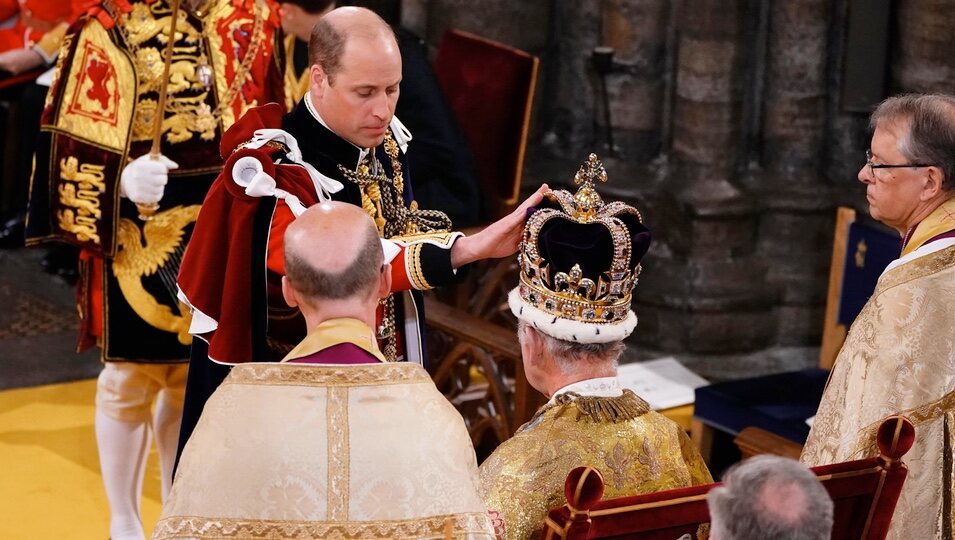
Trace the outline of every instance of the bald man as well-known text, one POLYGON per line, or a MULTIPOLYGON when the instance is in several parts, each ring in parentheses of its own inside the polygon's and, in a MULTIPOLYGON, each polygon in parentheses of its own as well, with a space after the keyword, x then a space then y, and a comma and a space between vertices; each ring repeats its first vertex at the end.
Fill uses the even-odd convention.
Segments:
POLYGON ((373 332, 377 300, 390 294, 390 273, 373 220, 357 206, 332 201, 310 207, 287 228, 283 293, 290 304, 300 307, 310 332, 280 363, 249 363, 235 368, 212 396, 182 456, 173 488, 153 535, 153 539, 247 537, 276 538, 494 538, 491 523, 476 488, 477 462, 462 418, 417 363, 386 363, 373 332), (330 251, 340 255, 334 258, 320 256, 330 251))
POLYGON ((833 522, 833 503, 824 487, 807 467, 794 460, 777 456, 761 455, 746 460, 729 469, 724 476, 722 485, 710 491, 707 498, 711 519, 710 539, 715 540, 826 540, 830 538, 833 522))
POLYGON ((330 202, 313 206, 289 226, 285 234, 285 275, 282 279, 283 295, 289 306, 298 307, 306 321, 308 336, 285 357, 284 361, 314 363, 351 364, 381 362, 385 360, 378 347, 374 329, 378 301, 391 293, 391 276, 389 264, 385 262, 381 240, 371 218, 358 207, 340 202, 330 202), (337 253, 339 257, 327 257, 325 253, 337 253))

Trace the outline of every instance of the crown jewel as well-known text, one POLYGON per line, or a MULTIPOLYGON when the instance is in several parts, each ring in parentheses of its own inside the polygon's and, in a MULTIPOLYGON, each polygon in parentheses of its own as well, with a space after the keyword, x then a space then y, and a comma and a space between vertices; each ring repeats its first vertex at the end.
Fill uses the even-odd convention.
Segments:
POLYGON ((564 190, 550 191, 545 198, 558 206, 539 209, 531 216, 525 227, 519 258, 521 273, 518 293, 523 301, 548 314, 565 319, 594 324, 616 323, 627 318, 633 290, 640 271, 639 261, 649 244, 649 234, 643 226, 641 214, 634 208, 621 202, 604 203, 596 189, 596 182, 607 182, 607 172, 595 154, 590 154, 573 178, 579 188, 574 196, 564 190), (633 234, 647 232, 638 247, 639 253, 634 253, 633 234), (555 268, 557 258, 564 266, 555 268))

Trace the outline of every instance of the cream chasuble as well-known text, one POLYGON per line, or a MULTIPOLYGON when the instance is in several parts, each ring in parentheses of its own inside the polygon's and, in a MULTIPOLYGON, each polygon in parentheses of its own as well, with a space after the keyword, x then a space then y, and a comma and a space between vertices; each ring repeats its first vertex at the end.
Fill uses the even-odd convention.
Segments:
POLYGON ((955 229, 955 201, 949 200, 917 227, 901 258, 893 262, 880 277, 875 291, 853 324, 835 363, 819 409, 800 460, 811 466, 847 461, 877 455, 874 438, 877 427, 884 417, 902 413, 915 424, 915 444, 903 460, 910 469, 895 512, 888 539, 953 539, 953 435, 955 428, 955 255, 955 239, 947 238, 921 245, 937 234, 955 229))
POLYGON ((711 482, 711 477, 699 453, 678 425, 650 409, 646 402, 628 390, 621 391, 615 379, 594 379, 594 385, 563 389, 511 438, 503 443, 480 467, 480 490, 489 511, 501 513, 507 540, 538 538, 548 510, 565 504, 564 485, 567 474, 576 466, 589 465, 601 471, 605 484, 604 498, 653 492, 711 482))
POLYGON ((477 469, 474 451, 462 417, 435 387, 426 370, 413 362, 351 365, 319 365, 276 363, 250 363, 236 366, 207 403, 202 416, 182 456, 171 493, 154 532, 154 539, 183 538, 493 538, 493 529, 477 490, 477 469))

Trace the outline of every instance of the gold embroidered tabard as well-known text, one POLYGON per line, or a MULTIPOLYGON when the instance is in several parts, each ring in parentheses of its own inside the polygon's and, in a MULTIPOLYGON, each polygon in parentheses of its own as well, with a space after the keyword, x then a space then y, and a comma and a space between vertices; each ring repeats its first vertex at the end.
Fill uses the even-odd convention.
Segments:
MULTIPOLYGON (((141 230, 138 223, 125 218, 120 220, 118 232, 119 249, 111 264, 112 271, 127 302, 141 319, 155 328, 175 334, 181 344, 187 345, 192 341, 189 332, 191 317, 189 310, 179 302, 174 308, 161 302, 143 286, 142 278, 160 273, 165 276, 170 288, 174 286, 184 248, 185 228, 195 222, 200 209, 200 205, 177 206, 157 213, 152 220, 144 222, 141 230)), ((168 297, 175 298, 170 289, 168 297)))
POLYGON ((599 469, 605 481, 605 498, 646 493, 712 482, 711 477, 699 453, 679 426, 656 412, 651 411, 642 399, 626 389, 621 397, 587 397, 560 395, 554 404, 545 406, 510 439, 504 442, 480 467, 480 491, 488 509, 502 513, 507 540, 537 538, 547 512, 564 504, 564 483, 568 473, 575 467, 586 465, 599 469))
POLYGON ((127 145, 127 136, 133 113, 137 84, 134 68, 130 59, 112 40, 110 34, 95 18, 91 18, 77 36, 71 36, 64 46, 72 46, 75 39, 75 53, 72 63, 68 65, 69 72, 63 83, 62 100, 55 124, 56 129, 77 139, 119 153, 124 153, 127 145))
POLYGON ((492 540, 493 528, 477 492, 477 467, 473 448, 461 416, 439 392, 422 366, 410 363, 385 363, 342 366, 282 363, 252 363, 236 366, 204 406, 203 414, 182 455, 173 487, 152 538, 466 538, 492 540))
POLYGON ((875 291, 849 330, 846 341, 837 358, 801 458, 810 467, 878 455, 872 444, 874 433, 872 427, 891 414, 903 414, 915 423, 916 442, 904 459, 909 472, 894 514, 888 539, 951 539, 951 509, 943 508, 943 502, 952 498, 943 494, 946 464, 951 469, 953 446, 946 438, 946 416, 955 410, 955 311, 955 245, 912 259, 886 271, 880 278, 875 291))

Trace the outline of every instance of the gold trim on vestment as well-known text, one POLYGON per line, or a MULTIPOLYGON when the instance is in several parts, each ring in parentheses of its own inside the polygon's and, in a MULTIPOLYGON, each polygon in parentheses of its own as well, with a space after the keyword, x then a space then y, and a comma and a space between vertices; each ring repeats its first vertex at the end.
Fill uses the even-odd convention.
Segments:
POLYGON ((873 298, 878 296, 887 290, 902 284, 934 274, 955 265, 955 246, 951 246, 930 255, 913 260, 889 271, 881 278, 874 293, 873 298))
MULTIPOLYGON (((950 411, 955 410, 955 390, 937 400, 895 414, 908 418, 915 426, 926 422, 937 420, 950 411)), ((884 419, 866 426, 861 432, 860 439, 866 443, 856 448, 853 455, 860 455, 866 457, 878 454, 876 435, 884 419)))
POLYGON ((342 387, 329 388, 326 412, 326 424, 328 428, 328 447, 327 454, 328 458, 327 475, 327 514, 330 521, 341 522, 348 520, 350 465, 348 402, 348 388, 342 387))
POLYGON ((333 387, 338 386, 365 386, 419 383, 431 383, 430 375, 419 364, 402 362, 395 363, 344 365, 336 365, 277 363, 248 363, 235 366, 222 384, 248 384, 333 387))
POLYGON ((554 416, 559 417, 572 408, 577 410, 575 421, 585 420, 596 423, 605 422, 617 423, 634 419, 651 411, 649 404, 630 390, 625 388, 620 396, 583 396, 573 392, 567 392, 557 395, 554 402, 539 409, 534 418, 527 424, 532 424, 536 419, 552 409, 557 409, 554 416))
POLYGON ((491 527, 485 513, 462 513, 404 520, 392 520, 349 522, 319 522, 229 519, 212 519, 197 517, 180 517, 164 519, 157 523, 153 535, 156 539, 191 538, 323 538, 356 539, 381 538, 404 539, 445 539, 449 523, 452 537, 459 538, 471 535, 484 536, 491 527))

